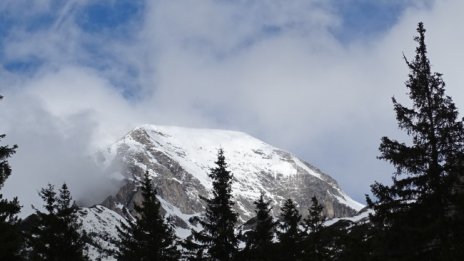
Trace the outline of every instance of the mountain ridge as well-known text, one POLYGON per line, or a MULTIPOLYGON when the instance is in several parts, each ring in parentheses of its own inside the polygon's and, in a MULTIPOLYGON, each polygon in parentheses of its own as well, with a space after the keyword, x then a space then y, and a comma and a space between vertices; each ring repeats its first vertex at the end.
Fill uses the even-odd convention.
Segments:
MULTIPOLYGON (((114 144, 106 152, 104 164, 109 168, 113 165, 124 166, 120 174, 122 178, 134 183, 146 170, 153 177, 155 184, 160 186, 160 196, 170 202, 179 207, 187 214, 201 212, 202 203, 198 196, 208 196, 208 192, 211 188, 211 183, 208 176, 209 170, 214 164, 218 148, 223 148, 229 169, 234 175, 233 192, 238 202, 238 211, 243 222, 253 214, 252 203, 263 192, 271 197, 275 206, 285 199, 282 195, 292 196, 294 189, 300 191, 305 188, 300 184, 325 184, 325 191, 313 188, 313 194, 325 194, 322 199, 331 197, 334 201, 346 206, 347 213, 343 214, 336 210, 329 203, 326 213, 330 217, 350 215, 361 209, 363 205, 355 201, 343 192, 334 179, 323 173, 317 168, 301 160, 292 154, 272 146, 243 132, 213 129, 205 129, 185 128, 174 126, 161 126, 145 124, 135 128, 114 144), (190 206, 186 206, 186 202, 179 202, 179 195, 172 195, 173 190, 190 198, 190 206), (286 187, 278 186, 282 182, 286 187)), ((104 205, 112 206, 107 201, 104 205)))
MULTIPOLYGON (((99 235, 97 240, 106 250, 115 250, 115 245, 106 239, 117 238, 116 228, 125 219, 132 219, 135 214, 133 207, 134 203, 140 204, 142 199, 139 187, 143 174, 148 171, 157 190, 162 213, 165 217, 169 217, 179 238, 186 238, 192 229, 201 229, 196 218, 201 217, 206 205, 202 198, 208 197, 211 190, 211 181, 208 175, 217 158, 218 148, 223 149, 227 164, 234 177, 232 192, 235 202, 235 210, 239 215, 239 225, 244 224, 254 216, 254 202, 262 192, 273 207, 271 213, 276 219, 280 213, 280 204, 288 198, 294 199, 301 214, 306 215, 312 196, 316 196, 324 207, 324 214, 330 218, 341 218, 355 216, 364 206, 349 197, 339 186, 337 181, 310 164, 290 153, 270 145, 243 132, 226 130, 185 128, 174 126, 161 126, 144 124, 133 129, 97 156, 113 179, 121 180, 122 185, 117 193, 109 196, 100 204, 80 210, 85 232, 99 235)), ((89 246, 89 252, 93 259, 114 260, 110 257, 102 257, 94 246, 89 246)))

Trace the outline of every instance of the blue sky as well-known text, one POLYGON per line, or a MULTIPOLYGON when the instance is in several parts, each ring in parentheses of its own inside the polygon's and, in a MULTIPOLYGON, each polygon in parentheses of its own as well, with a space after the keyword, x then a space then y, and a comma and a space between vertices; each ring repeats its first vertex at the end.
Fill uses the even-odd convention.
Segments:
MULTIPOLYGON (((381 34, 392 27, 397 21, 402 13, 410 3, 406 1, 381 1, 359 0, 342 0, 324 7, 338 16, 339 24, 330 31, 343 44, 348 44, 352 41, 358 41, 365 38, 369 39, 381 34)), ((144 0, 121 0, 113 1, 108 0, 96 2, 91 1, 82 5, 74 5, 69 12, 70 18, 74 20, 80 31, 93 37, 104 37, 110 41, 126 41, 135 37, 134 25, 139 25, 144 19, 146 4, 144 0)), ((3 68, 10 72, 22 74, 33 73, 48 61, 39 55, 31 55, 24 57, 5 57, 5 41, 18 30, 22 30, 28 33, 38 33, 49 30, 60 23, 61 15, 60 11, 69 1, 56 1, 51 1, 46 10, 29 13, 25 15, 20 14, 22 8, 27 8, 27 3, 1 11, 0 20, 0 55, 3 68)), ((88 41, 79 42, 87 53, 96 58, 92 61, 80 61, 86 66, 98 68, 113 59, 105 54, 105 47, 88 41)), ((270 35, 277 34, 283 29, 275 26, 262 27, 262 33, 270 35)))
POLYGON ((386 30, 388 30, 397 22, 399 18, 410 3, 406 1, 382 1, 360 0, 355 0, 353 1, 339 1, 339 3, 335 5, 336 12, 341 14, 342 25, 333 33, 342 41, 350 41, 362 38, 372 38, 381 34, 386 30))
MULTIPOLYGON (((29 34, 39 34, 52 31, 59 30, 63 19, 72 20, 76 28, 84 36, 73 43, 81 47, 80 54, 69 57, 73 61, 68 61, 103 72, 116 63, 121 67, 123 78, 108 78, 123 94, 127 99, 135 99, 143 94, 138 93, 142 87, 137 83, 138 69, 119 60, 114 53, 108 52, 107 47, 102 41, 120 42, 122 44, 128 44, 138 36, 138 31, 145 19, 147 4, 145 0, 123 0, 85 1, 81 4, 77 1, 67 1, 49 0, 47 4, 47 8, 35 10, 22 11, 28 9, 28 3, 19 1, 17 5, 11 4, 9 8, 2 10, 0 18, 0 62, 5 71, 15 74, 28 76, 32 75, 42 68, 55 61, 43 54, 31 52, 26 55, 6 56, 5 43, 19 31, 29 34)), ((329 4, 314 4, 337 17, 337 24, 329 27, 329 32, 343 45, 349 45, 352 41, 369 40, 388 30, 395 24, 402 13, 412 2, 404 0, 386 1, 356 0, 333 1, 329 4)), ((270 24, 261 27, 260 31, 246 37, 235 47, 238 51, 248 48, 261 38, 268 38, 282 33, 286 28, 270 24)), ((220 50, 215 54, 218 60, 227 55, 234 55, 234 52, 220 50)), ((204 42, 192 40, 191 44, 204 45, 208 48, 204 42)), ((247 8, 246 0, 241 8, 247 8)))
POLYGON ((102 184, 91 175, 84 175, 77 166, 73 171, 68 166, 78 165, 88 173, 99 172, 89 159, 89 155, 113 142, 135 126, 145 123, 240 130, 294 153, 335 178, 349 195, 362 202, 374 180, 389 182, 393 170, 389 165, 376 159, 380 137, 386 135, 405 138, 397 129, 390 99, 393 95, 401 101, 407 101, 404 86, 407 70, 401 55, 412 57, 414 50, 413 38, 418 21, 425 21, 433 69, 444 74, 449 93, 455 100, 458 108, 464 107, 464 93, 458 88, 463 84, 457 62, 464 59, 461 49, 464 33, 455 29, 456 24, 464 23, 460 10, 464 9, 464 2, 457 0, 436 1, 432 0, 291 0, 254 1, 196 0, 173 1, 111 0, 95 1, 85 0, 5 0, 0 2, 0 92, 6 98, 1 102, 0 119, 3 131, 8 134, 7 142, 20 144, 20 149, 12 161, 15 172, 5 189, 7 195, 15 195, 14 191, 25 179, 29 180, 28 194, 21 200, 27 205, 37 199, 35 191, 49 182, 56 183, 67 181, 78 195, 85 195, 89 189, 102 184), (43 162, 52 162, 60 155, 69 155, 51 168, 43 162), (41 172, 39 176, 30 176, 30 172, 41 172), (31 161, 36 164, 22 164, 31 161))

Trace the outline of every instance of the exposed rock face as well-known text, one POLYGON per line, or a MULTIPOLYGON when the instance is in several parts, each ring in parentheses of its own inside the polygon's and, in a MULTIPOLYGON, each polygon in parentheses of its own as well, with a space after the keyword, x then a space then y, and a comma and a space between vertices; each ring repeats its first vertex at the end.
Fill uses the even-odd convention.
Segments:
POLYGON ((201 197, 208 197, 211 185, 208 175, 217 157, 217 151, 220 147, 224 150, 229 169, 234 174, 233 192, 236 202, 236 210, 239 214, 239 220, 243 223, 254 215, 254 202, 263 191, 266 197, 272 201, 274 215, 278 216, 280 209, 280 203, 289 197, 297 202, 302 213, 306 214, 313 195, 325 206, 325 214, 329 217, 343 217, 353 215, 363 207, 343 193, 335 180, 309 164, 302 161, 291 154, 273 147, 243 133, 230 131, 193 129, 145 125, 132 131, 108 149, 104 154, 104 163, 109 167, 120 166, 120 173, 128 181, 117 194, 106 199, 102 204, 122 215, 124 207, 132 211, 133 202, 140 203, 141 196, 136 186, 146 170, 152 176, 164 209, 172 216, 179 227, 186 228, 192 225, 189 221, 194 215, 200 215, 206 206, 201 197))

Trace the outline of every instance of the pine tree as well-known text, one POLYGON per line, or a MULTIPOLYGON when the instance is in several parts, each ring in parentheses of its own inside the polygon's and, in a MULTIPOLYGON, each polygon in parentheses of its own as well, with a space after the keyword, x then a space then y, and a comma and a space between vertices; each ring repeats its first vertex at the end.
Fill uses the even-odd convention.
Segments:
POLYGON ((322 229, 320 235, 325 248, 325 254, 322 259, 320 258, 310 258, 304 260, 323 260, 348 261, 371 260, 385 260, 384 256, 375 258, 371 257, 372 251, 372 241, 368 239, 372 236, 371 229, 371 224, 368 222, 364 223, 350 222, 352 221, 342 219, 335 223, 322 229))
POLYGON ((277 227, 277 236, 279 241, 278 246, 279 256, 278 254, 279 260, 301 260, 302 253, 301 248, 303 238, 303 234, 300 228, 302 215, 301 217, 298 210, 295 204, 291 199, 287 199, 284 204, 281 210, 280 221, 277 227))
POLYGON ((315 196, 311 197, 312 204, 309 209, 307 218, 303 221, 306 232, 304 240, 304 247, 303 245, 304 256, 306 260, 325 260, 329 259, 329 255, 328 250, 324 241, 321 235, 325 218, 323 214, 323 206, 320 204, 315 196))
POLYGON ((219 149, 218 156, 215 168, 211 169, 209 176, 213 181, 213 186, 212 197, 208 199, 203 199, 207 202, 206 212, 204 218, 199 220, 204 230, 197 232, 192 229, 192 236, 187 242, 189 249, 188 258, 193 260, 202 258, 208 260, 218 260, 223 261, 232 260, 237 251, 238 241, 234 231, 235 225, 237 222, 237 215, 232 208, 234 204, 232 200, 231 187, 233 176, 230 171, 228 171, 223 150, 219 149))
POLYGON ((314 195, 311 199, 312 203, 308 211, 308 216, 304 220, 305 228, 311 233, 317 233, 323 228, 323 224, 325 220, 325 216, 323 214, 323 210, 324 208, 319 202, 315 196, 314 195))
POLYGON ((147 260, 164 260, 162 261, 177 260, 180 258, 180 253, 177 248, 175 235, 171 226, 167 224, 160 212, 160 204, 156 196, 156 190, 153 186, 147 170, 144 176, 141 188, 143 200, 141 205, 134 204, 134 210, 136 211, 135 222, 129 222, 128 225, 121 223, 121 228, 118 229, 120 240, 117 244, 119 251, 117 255, 118 259, 126 261, 135 260, 140 261, 147 260))
MULTIPOLYGON (((20 221, 17 215, 20 211, 21 207, 16 197, 11 201, 3 198, 3 194, 0 193, 0 260, 20 260, 20 251, 22 244, 22 242, 18 226, 20 221)), ((12 172, 7 159, 15 152, 18 146, 14 145, 12 146, 0 146, 0 190, 1 190, 5 182, 12 172)), ((0 135, 0 141, 6 136, 4 134, 0 135)), ((0 100, 3 98, 1 95, 0 100)))
POLYGON ((449 249, 450 254, 453 258, 460 259, 464 259, 464 167, 464 154, 457 163, 456 169, 450 176, 450 184, 451 184, 449 213, 448 217, 450 218, 448 225, 449 228, 451 228, 449 241, 451 242, 449 249))
POLYGON ((423 24, 419 23, 417 31, 419 35, 414 39, 418 44, 414 60, 410 62, 405 58, 410 71, 406 86, 409 92, 409 97, 412 102, 412 107, 403 106, 393 98, 394 107, 399 128, 405 131, 412 138, 408 143, 404 143, 384 137, 380 145, 381 159, 388 161, 396 168, 392 185, 385 185, 378 183, 372 184, 372 193, 378 200, 374 202, 367 196, 368 205, 375 210, 375 215, 370 217, 377 230, 378 241, 382 243, 380 249, 377 249, 378 255, 391 260, 456 260, 454 243, 449 236, 454 233, 453 228, 449 225, 452 214, 449 209, 453 205, 450 201, 453 181, 457 175, 463 176, 459 165, 463 157, 464 132, 462 120, 458 120, 458 112, 451 98, 445 95, 445 84, 440 73, 431 73, 430 64, 425 43, 425 30, 423 24))
POLYGON ((47 260, 52 261, 67 260, 74 261, 89 260, 85 254, 86 248, 85 244, 86 234, 81 232, 82 226, 78 219, 78 208, 73 200, 66 184, 63 183, 58 196, 53 185, 49 184, 46 188, 43 188, 39 194, 45 203, 44 207, 46 211, 44 212, 36 209, 36 213, 38 220, 27 239, 28 247, 31 250, 28 254, 28 259, 33 260, 47 260))
POLYGON ((270 201, 264 201, 264 194, 261 194, 260 199, 254 202, 256 209, 256 218, 256 224, 254 228, 246 234, 246 244, 245 248, 242 252, 245 260, 259 260, 264 261, 273 260, 274 256, 274 244, 273 242, 275 230, 275 223, 272 216, 270 214, 271 209, 270 205, 270 201))

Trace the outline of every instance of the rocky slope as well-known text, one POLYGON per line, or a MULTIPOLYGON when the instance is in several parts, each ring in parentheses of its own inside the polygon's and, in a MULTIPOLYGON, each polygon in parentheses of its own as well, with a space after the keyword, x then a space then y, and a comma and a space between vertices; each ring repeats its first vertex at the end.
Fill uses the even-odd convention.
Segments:
MULTIPOLYGON (((244 223, 254 215, 254 202, 262 192, 272 202, 274 216, 278 216, 281 203, 288 198, 294 199, 305 216, 312 196, 316 196, 324 206, 325 214, 330 218, 350 217, 357 213, 363 206, 346 195, 340 188, 335 180, 314 167, 291 154, 263 142, 244 133, 231 131, 144 125, 133 130, 107 149, 98 155, 104 167, 114 174, 114 178, 121 180, 123 185, 116 194, 108 197, 101 205, 82 209, 81 216, 85 231, 98 235, 97 243, 110 250, 115 247, 107 239, 117 237, 116 228, 123 219, 133 213, 133 203, 140 203, 141 195, 138 184, 145 171, 149 172, 158 191, 158 196, 164 212, 174 220, 178 237, 184 238, 188 235, 191 228, 197 228, 194 216, 200 216, 206 206, 201 197, 208 197, 212 185, 208 173, 217 158, 218 149, 223 148, 229 170, 234 174, 233 193, 240 222, 244 223)), ((90 254, 94 260, 101 256, 95 248, 90 247, 90 254)), ((109 257, 102 260, 113 260, 109 257)))
POLYGON ((179 213, 174 213, 179 227, 188 228, 188 217, 200 214, 206 206, 199 196, 207 196, 211 188, 211 184, 208 174, 216 159, 219 147, 224 150, 229 169, 234 174, 233 193, 237 203, 236 210, 240 215, 240 222, 248 220, 254 213, 253 201, 257 199, 262 191, 274 204, 274 215, 278 214, 280 203, 287 198, 293 198, 298 204, 303 213, 309 206, 310 198, 314 195, 323 203, 327 217, 341 217, 354 215, 363 206, 350 198, 341 190, 336 181, 316 168, 287 152, 283 151, 241 132, 204 129, 194 129, 145 125, 133 130, 101 154, 101 158, 106 167, 119 169, 119 174, 127 181, 117 194, 108 198, 103 205, 120 213, 123 207, 132 208, 132 203, 140 201, 140 194, 137 190, 137 184, 145 171, 149 171, 159 192, 159 196, 169 205, 176 208, 179 213))

